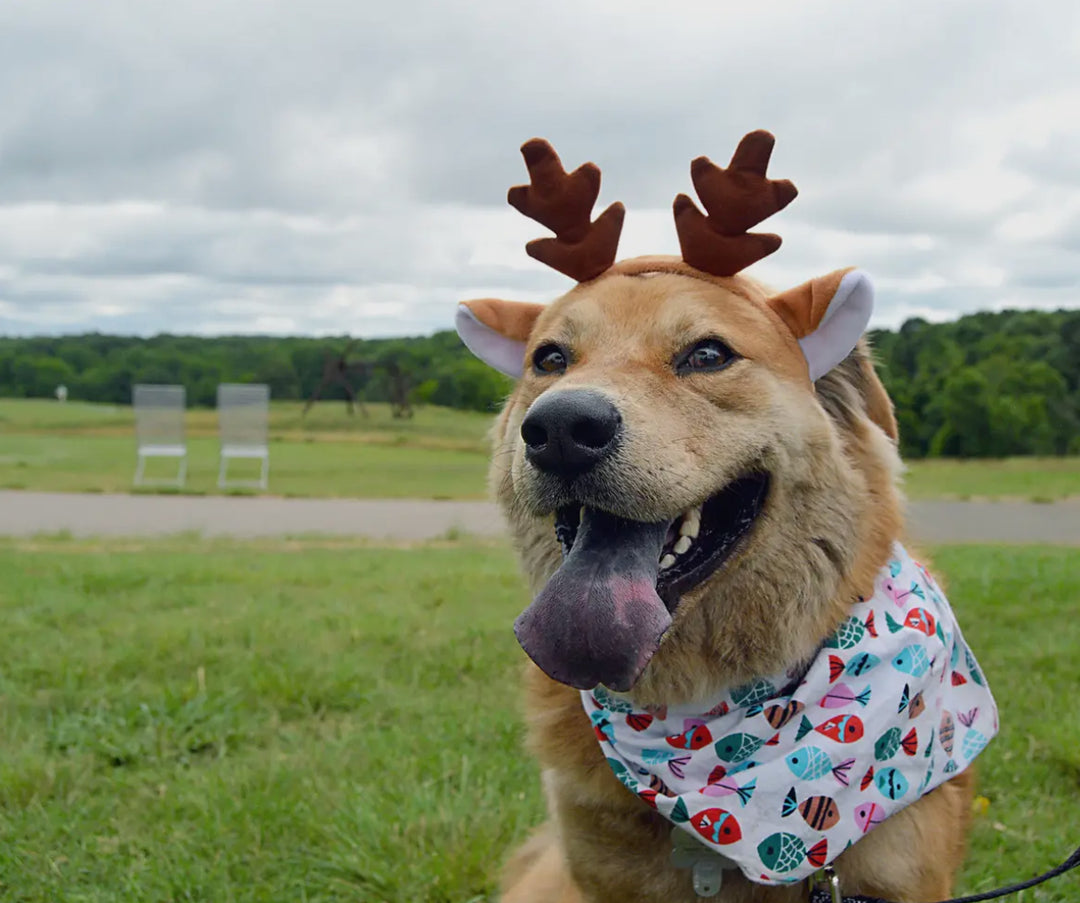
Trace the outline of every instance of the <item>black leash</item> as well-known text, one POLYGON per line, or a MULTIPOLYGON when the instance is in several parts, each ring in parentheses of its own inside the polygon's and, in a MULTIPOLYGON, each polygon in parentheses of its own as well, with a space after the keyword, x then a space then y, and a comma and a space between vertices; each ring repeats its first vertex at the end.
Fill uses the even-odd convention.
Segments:
MULTIPOLYGON (((1080 847, 1060 865, 1035 878, 984 893, 955 898, 941 903, 978 903, 1019 892, 1042 883, 1080 866, 1080 847)), ((849 896, 834 896, 831 890, 820 885, 812 890, 809 903, 893 903, 880 898, 861 895, 849 896)))

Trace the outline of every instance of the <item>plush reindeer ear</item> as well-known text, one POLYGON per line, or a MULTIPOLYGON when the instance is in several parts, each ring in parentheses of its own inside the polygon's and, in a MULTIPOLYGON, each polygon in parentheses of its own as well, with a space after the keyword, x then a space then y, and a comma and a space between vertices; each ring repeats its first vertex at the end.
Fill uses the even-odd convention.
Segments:
POLYGON ((784 321, 798 340, 808 365, 811 382, 815 381, 845 359, 853 349, 867 327, 873 307, 873 288, 868 276, 860 270, 847 268, 810 281, 769 299, 768 304, 784 321))
POLYGON ((478 358, 500 372, 517 379, 523 375, 525 347, 536 318, 545 307, 541 304, 513 302, 496 299, 480 299, 459 304, 455 320, 455 327, 464 344, 478 358))

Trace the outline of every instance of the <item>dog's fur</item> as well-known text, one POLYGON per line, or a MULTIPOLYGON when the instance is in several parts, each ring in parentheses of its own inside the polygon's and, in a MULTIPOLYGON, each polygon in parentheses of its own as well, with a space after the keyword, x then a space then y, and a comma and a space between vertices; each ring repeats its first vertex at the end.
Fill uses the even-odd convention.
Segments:
MULTIPOLYGON (((674 265, 659 273, 620 264, 599 279, 578 286, 548 307, 507 305, 506 314, 525 318, 526 362, 541 344, 557 340, 573 350, 573 364, 563 376, 537 375, 528 367, 496 423, 491 481, 535 594, 559 566, 560 552, 536 473, 526 462, 520 426, 532 402, 546 391, 585 387, 600 392, 619 408, 625 432, 616 459, 604 466, 601 505, 623 517, 650 522, 673 518, 753 468, 772 475, 767 505, 734 557, 681 599, 665 639, 630 694, 636 706, 684 705, 806 659, 842 620, 853 597, 867 595, 902 531, 901 502, 895 487, 900 466, 891 402, 874 372, 864 341, 842 363, 812 385, 796 340, 768 305, 769 293, 747 277, 700 279, 674 265), (682 347, 709 336, 721 338, 743 359, 719 372, 677 376, 671 359, 682 347)), ((530 663, 526 679, 529 746, 541 764, 550 820, 510 859, 503 878, 504 903, 694 901, 690 874, 669 864, 671 824, 622 786, 607 767, 576 690, 553 681, 530 663)), ((844 890, 903 902, 945 899, 963 855, 973 778, 966 771, 882 824, 834 862, 844 890)), ((717 903, 805 900, 806 886, 764 887, 728 871, 717 903)))

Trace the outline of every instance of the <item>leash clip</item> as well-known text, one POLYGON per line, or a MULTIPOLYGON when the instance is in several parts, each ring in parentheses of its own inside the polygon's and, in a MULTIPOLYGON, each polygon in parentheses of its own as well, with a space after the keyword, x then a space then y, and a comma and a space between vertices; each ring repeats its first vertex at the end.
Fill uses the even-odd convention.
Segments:
POLYGON ((827 866, 817 872, 812 881, 812 899, 821 903, 843 903, 839 878, 832 866, 827 866))
POLYGON ((671 832, 672 850, 670 857, 671 864, 676 868, 690 870, 695 894, 701 898, 709 898, 719 893, 723 880, 723 870, 737 868, 736 864, 718 852, 709 849, 678 827, 674 827, 671 832))

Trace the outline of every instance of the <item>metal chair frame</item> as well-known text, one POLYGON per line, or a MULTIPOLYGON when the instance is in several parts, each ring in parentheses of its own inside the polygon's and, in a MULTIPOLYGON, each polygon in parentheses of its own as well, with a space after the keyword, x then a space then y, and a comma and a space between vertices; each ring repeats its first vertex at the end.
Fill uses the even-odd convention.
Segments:
POLYGON ((186 390, 182 385, 135 384, 132 393, 137 445, 137 462, 133 482, 136 487, 151 486, 172 486, 182 489, 186 480, 187 464, 187 452, 184 425, 184 418, 186 407, 186 390), (145 474, 146 460, 151 457, 170 458, 179 458, 176 478, 160 478, 146 479, 145 474))
POLYGON ((221 442, 218 488, 252 488, 267 489, 269 469, 268 425, 270 391, 267 384, 243 384, 227 383, 218 385, 217 399, 220 443, 221 442), (228 475, 228 463, 230 459, 256 459, 261 461, 260 475, 257 480, 229 480, 228 475))

